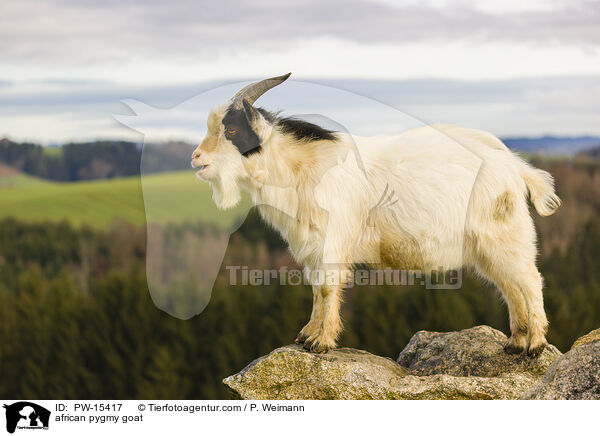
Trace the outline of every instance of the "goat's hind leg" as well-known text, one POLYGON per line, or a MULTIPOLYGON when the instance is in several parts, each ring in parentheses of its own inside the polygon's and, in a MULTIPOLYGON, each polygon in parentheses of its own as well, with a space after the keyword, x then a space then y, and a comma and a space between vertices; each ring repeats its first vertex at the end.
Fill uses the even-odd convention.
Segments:
POLYGON ((502 293, 509 310, 511 335, 504 349, 509 353, 518 353, 525 351, 532 357, 538 356, 543 351, 547 344, 545 336, 548 324, 543 306, 542 279, 533 261, 513 256, 503 256, 497 253, 495 261, 490 260, 481 262, 479 266, 483 274, 496 284, 502 293))
POLYGON ((541 275, 533 262, 526 269, 521 278, 520 285, 527 303, 528 309, 528 335, 527 340, 528 344, 527 351, 528 355, 535 357, 542 353, 548 343, 545 336, 547 331, 548 323, 543 304, 543 296, 542 292, 543 282, 541 275))
POLYGON ((511 335, 504 346, 504 350, 509 354, 519 354, 523 352, 527 345, 528 323, 528 314, 526 301, 520 288, 517 284, 509 280, 504 280, 497 284, 508 306, 511 335))
POLYGON ((509 352, 519 352, 525 350, 529 356, 535 357, 542 353, 547 344, 546 335, 548 323, 543 305, 542 284, 542 278, 533 261, 519 262, 516 258, 512 265, 507 262, 508 267, 504 273, 505 278, 497 281, 509 307, 512 335, 505 349, 509 352))
POLYGON ((517 282, 511 279, 509 274, 501 271, 491 259, 483 259, 477 266, 478 272, 487 279, 495 284, 500 291, 507 306, 509 313, 511 335, 504 346, 504 350, 509 354, 519 354, 526 350, 527 343, 528 323, 528 312, 526 300, 517 282))

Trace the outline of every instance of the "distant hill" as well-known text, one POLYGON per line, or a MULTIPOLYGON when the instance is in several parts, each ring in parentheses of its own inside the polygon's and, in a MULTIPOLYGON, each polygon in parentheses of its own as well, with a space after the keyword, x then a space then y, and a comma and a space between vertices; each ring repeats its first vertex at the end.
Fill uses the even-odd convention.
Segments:
POLYGON ((581 151, 591 149, 600 146, 600 137, 587 136, 575 137, 563 137, 545 136, 536 138, 526 137, 522 137, 502 138, 503 142, 510 148, 517 151, 532 153, 542 153, 552 155, 559 155, 572 156, 581 151))
POLYGON ((127 221, 137 225, 143 225, 148 221, 162 223, 179 223, 185 221, 196 221, 212 223, 222 228, 230 228, 250 206, 250 199, 245 195, 241 205, 228 211, 218 211, 212 200, 212 191, 208 184, 197 180, 191 170, 184 171, 145 175, 142 181, 139 176, 121 178, 116 180, 105 180, 63 183, 52 182, 17 173, 0 178, 0 218, 13 217, 28 222, 48 221, 53 222, 67 221, 77 226, 86 225, 97 228, 107 228, 115 220, 127 221), (142 182, 145 196, 142 196, 142 182))

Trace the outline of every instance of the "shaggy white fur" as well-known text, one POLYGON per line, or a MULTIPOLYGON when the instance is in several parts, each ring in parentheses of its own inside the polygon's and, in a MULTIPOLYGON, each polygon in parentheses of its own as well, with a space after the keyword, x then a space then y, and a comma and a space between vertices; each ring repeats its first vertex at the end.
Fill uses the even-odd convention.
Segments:
POLYGON ((337 270, 337 281, 313 285, 313 308, 310 320, 296 339, 312 352, 324 352, 333 347, 342 328, 339 313, 342 288, 350 277, 353 264, 362 263, 395 268, 432 270, 471 267, 499 288, 508 306, 512 336, 506 346, 508 352, 526 351, 531 355, 538 355, 546 344, 547 321, 543 306, 542 279, 536 267, 536 235, 527 204, 528 193, 538 213, 548 216, 561 204, 553 189, 553 179, 547 172, 533 168, 512 152, 498 139, 487 132, 450 125, 436 125, 414 129, 396 136, 359 137, 339 133, 336 141, 299 139, 278 129, 277 124, 255 111, 248 118, 261 143, 261 151, 245 158, 225 135, 222 120, 228 105, 213 109, 208 120, 208 135, 192 155, 192 165, 202 167, 197 176, 212 183, 214 200, 219 208, 230 208, 239 202, 241 188, 249 192, 265 220, 282 234, 297 261, 310 270, 337 270))

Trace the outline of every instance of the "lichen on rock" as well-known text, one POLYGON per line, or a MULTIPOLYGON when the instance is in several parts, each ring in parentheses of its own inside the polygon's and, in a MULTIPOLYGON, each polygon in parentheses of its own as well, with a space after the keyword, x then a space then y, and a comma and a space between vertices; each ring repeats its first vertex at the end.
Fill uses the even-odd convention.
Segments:
POLYGON ((461 377, 473 376, 488 377, 499 377, 509 374, 521 374, 531 377, 542 376, 557 357, 561 355, 560 351, 552 345, 548 345, 541 355, 536 358, 531 358, 524 354, 508 354, 504 352, 503 347, 508 338, 503 333, 488 326, 483 325, 464 330, 446 333, 422 331, 416 333, 405 348, 400 354, 397 360, 400 365, 409 369, 416 375, 444 374, 461 377))
POLYGON ((421 331, 415 334, 398 358, 398 362, 363 351, 346 348, 332 350, 325 354, 313 354, 296 345, 284 346, 254 361, 237 374, 227 377, 224 382, 237 398, 251 399, 517 399, 538 380, 561 353, 551 345, 537 358, 509 355, 504 352, 503 345, 507 339, 504 334, 487 326, 480 326, 456 332, 442 333, 421 331))
POLYGON ((389 388, 399 382, 408 372, 390 359, 374 355, 365 351, 345 348, 332 350, 325 354, 312 354, 298 345, 289 345, 277 349, 269 354, 254 361, 239 373, 226 378, 224 382, 238 397, 246 399, 388 399, 389 388))

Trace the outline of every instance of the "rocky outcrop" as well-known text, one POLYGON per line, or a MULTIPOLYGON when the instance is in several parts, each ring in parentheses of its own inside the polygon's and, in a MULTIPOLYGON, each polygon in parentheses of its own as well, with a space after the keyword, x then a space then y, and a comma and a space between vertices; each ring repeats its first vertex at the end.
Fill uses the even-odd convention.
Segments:
POLYGON ((254 361, 239 373, 225 379, 224 383, 231 388, 237 397, 245 399, 382 399, 391 398, 389 394, 408 372, 392 360, 374 355, 365 351, 345 348, 332 350, 325 354, 312 354, 298 345, 288 345, 275 350, 268 355, 254 361))
POLYGON ((536 383, 533 387, 524 393, 521 399, 600 399, 600 328, 578 339, 569 352, 558 358, 552 365, 541 380, 536 383))
POLYGON ((421 331, 416 333, 405 348, 400 354, 397 361, 400 365, 409 369, 416 375, 444 374, 461 377, 473 376, 482 377, 500 377, 511 374, 517 374, 532 378, 538 378, 545 373, 555 359, 562 354, 556 348, 550 344, 538 358, 531 358, 523 354, 518 355, 505 353, 503 347, 507 339, 503 333, 488 326, 478 326, 466 330, 444 333, 421 331))
POLYGON ((507 339, 504 334, 487 326, 480 326, 458 332, 439 333, 421 331, 415 334, 398 358, 398 362, 359 350, 343 348, 331 351, 325 354, 311 354, 298 345, 289 345, 275 350, 268 355, 254 361, 239 373, 226 378, 224 382, 238 398, 251 399, 517 399, 539 379, 561 353, 553 346, 548 346, 538 358, 531 358, 524 355, 507 355, 502 347, 507 339))

